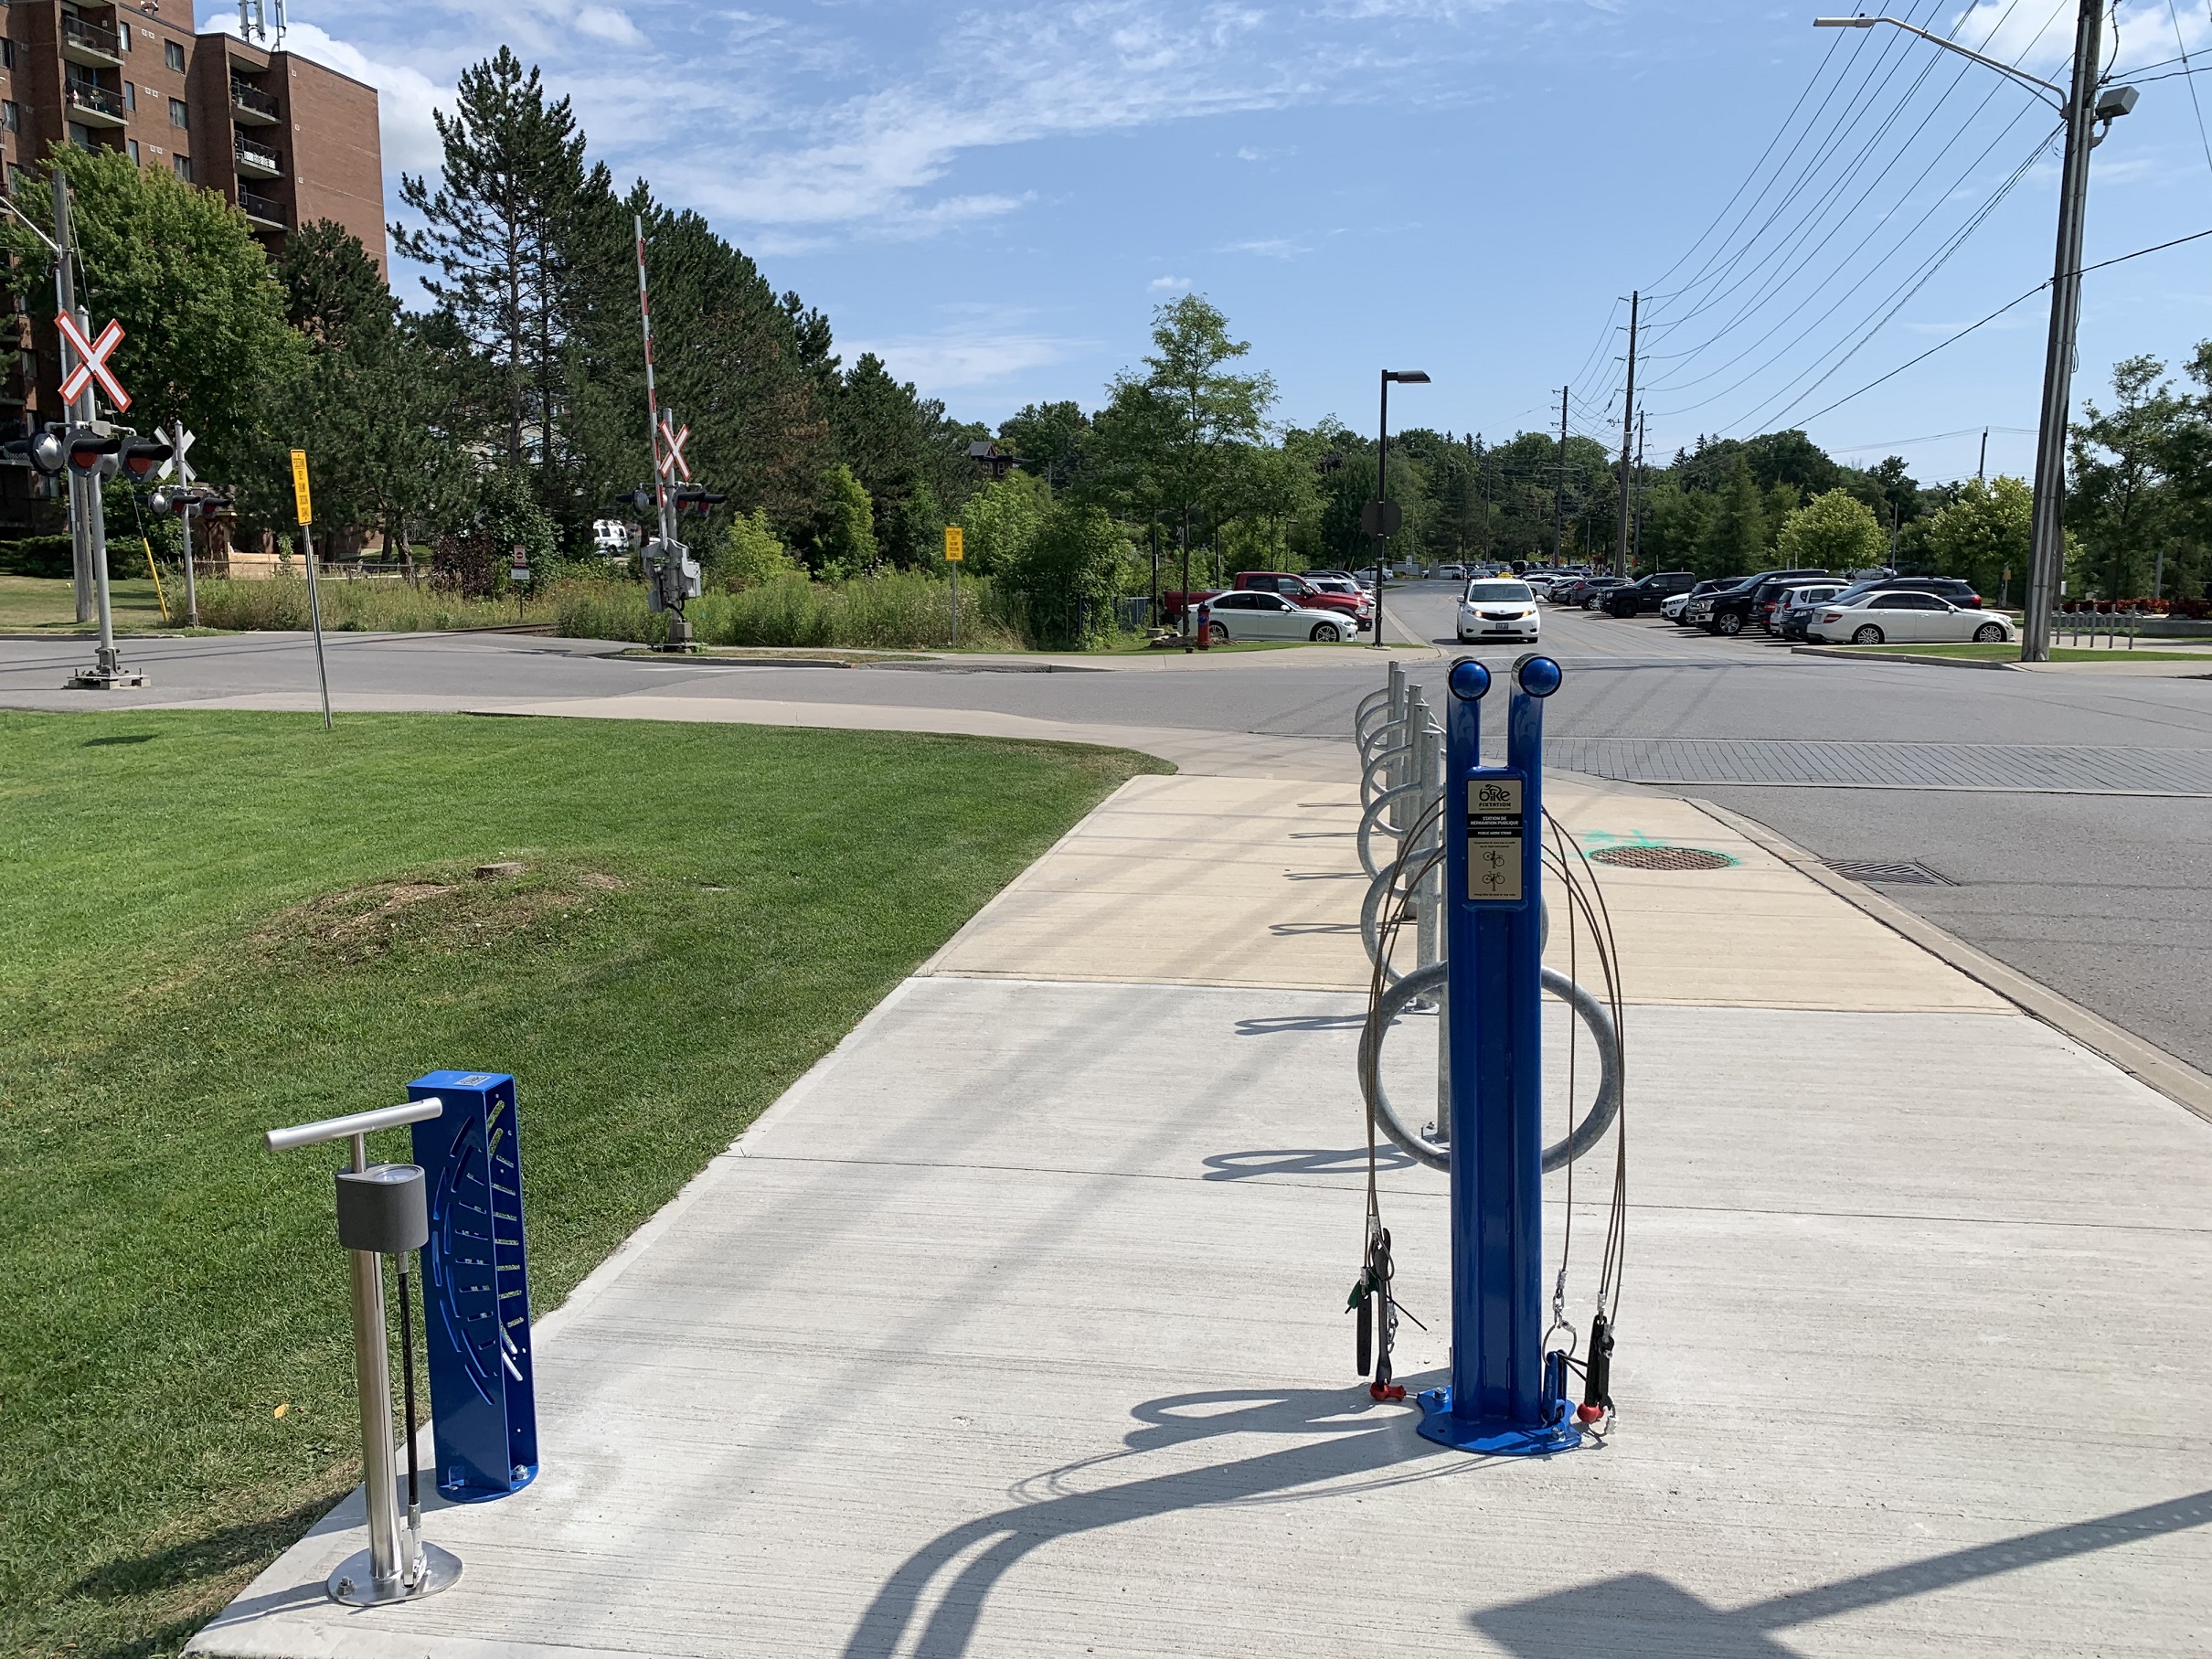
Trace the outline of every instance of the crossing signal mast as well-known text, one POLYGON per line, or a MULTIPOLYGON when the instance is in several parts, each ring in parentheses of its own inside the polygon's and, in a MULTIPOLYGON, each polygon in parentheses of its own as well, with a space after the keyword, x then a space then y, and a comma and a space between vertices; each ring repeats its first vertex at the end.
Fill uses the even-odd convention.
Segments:
POLYGON ((144 675, 125 668, 114 643, 101 484, 122 473, 142 483, 173 454, 170 442, 140 438, 134 430, 101 419, 97 399, 103 394, 118 413, 127 412, 133 400, 107 360, 125 336, 120 323, 112 321, 94 337, 86 312, 76 303, 67 175, 58 168, 51 176, 57 225, 51 239, 31 227, 56 257, 58 312, 54 320, 61 343, 64 374, 59 388, 68 418, 0 444, 0 453, 26 463, 48 478, 67 475, 80 620, 85 620, 84 589, 91 587, 100 633, 94 665, 73 675, 67 685, 73 688, 104 689, 141 686, 144 675))
POLYGON ((652 487, 658 533, 643 548, 642 560, 647 580, 649 610, 668 614, 668 636, 656 649, 671 652, 689 652, 697 649, 684 604, 702 592, 700 565, 676 534, 676 516, 684 491, 690 486, 691 472, 681 452, 689 434, 687 427, 679 428, 673 411, 663 411, 658 404, 654 361, 643 219, 640 214, 633 218, 649 421, 650 450, 654 470, 652 487), (675 483, 680 472, 684 485, 675 483))

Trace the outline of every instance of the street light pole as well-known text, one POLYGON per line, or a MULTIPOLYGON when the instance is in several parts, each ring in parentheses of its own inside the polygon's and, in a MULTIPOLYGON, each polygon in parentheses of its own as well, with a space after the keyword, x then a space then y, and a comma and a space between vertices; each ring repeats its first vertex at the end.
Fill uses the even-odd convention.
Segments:
POLYGON ((1429 384, 1431 378, 1426 371, 1396 371, 1379 370, 1380 407, 1378 420, 1378 467, 1376 497, 1367 512, 1367 527, 1375 538, 1375 648, 1384 647, 1385 544, 1403 516, 1387 495, 1388 436, 1388 388, 1393 381, 1403 384, 1429 384))
POLYGON ((2104 0, 2081 0, 2066 122, 2060 198, 2043 394, 2039 420, 2032 510, 2030 567, 2021 656, 2026 663, 2049 660, 2052 619, 2064 570, 2063 499, 2066 479, 2066 449, 2080 298, 2080 267, 2092 133, 2104 0))
POLYGON ((2099 96, 2102 21, 2109 0, 2079 0, 2070 83, 2064 89, 1897 18, 1863 16, 1815 18, 1814 27, 1866 28, 1888 24, 1996 70, 2037 90, 2059 114, 2065 126, 2061 184, 2045 375, 2040 409, 2031 526, 2031 551, 2021 653, 2023 662, 2048 661, 2052 619, 2064 570, 2063 501, 2067 440, 2080 296, 2080 267, 2090 152, 2104 135, 2091 127, 2129 113, 2137 100, 2134 88, 2122 87, 2099 96))

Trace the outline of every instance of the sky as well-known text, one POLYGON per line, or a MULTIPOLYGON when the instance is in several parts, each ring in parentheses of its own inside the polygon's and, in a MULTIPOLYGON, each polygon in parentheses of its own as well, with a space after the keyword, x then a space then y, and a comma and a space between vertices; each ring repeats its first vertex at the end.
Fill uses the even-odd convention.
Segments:
MULTIPOLYGON (((2029 472, 2047 326, 2058 188, 2057 118, 2033 89, 1893 29, 1815 29, 1818 8, 1673 0, 1017 0, 992 8, 879 0, 295 0, 288 45, 379 88, 388 218, 400 218, 398 175, 437 167, 431 117, 463 69, 505 43, 572 101, 595 158, 708 221, 830 318, 845 362, 870 349, 962 419, 997 422, 1031 400, 1101 401, 1108 380, 1143 357, 1154 308, 1185 292, 1207 295, 1278 384, 1277 420, 1374 429, 1379 368, 1424 368, 1433 383, 1397 389, 1390 420, 1497 439, 1556 426, 1565 385, 1571 429, 1619 445, 1629 293, 1641 292, 1638 392, 1654 459, 1698 439, 1802 425, 1840 458, 1865 464, 1898 452, 1923 482, 1973 474, 1986 447, 1990 472, 2029 472), (1955 345, 1951 335, 2027 293, 1955 345)), ((2114 76, 2141 76, 2141 101, 2094 154, 2085 265, 2212 227, 2212 79, 2175 72, 2212 64, 2212 0, 2142 0, 2119 6, 2114 76)), ((2212 237, 2087 275, 2076 395, 2097 399, 2119 358, 2147 352, 2178 368, 2212 332, 2212 237)), ((1888 1, 1894 13, 2050 81, 2067 78, 2077 0, 1888 1)), ((235 9, 203 5, 201 27, 238 27, 235 9)))

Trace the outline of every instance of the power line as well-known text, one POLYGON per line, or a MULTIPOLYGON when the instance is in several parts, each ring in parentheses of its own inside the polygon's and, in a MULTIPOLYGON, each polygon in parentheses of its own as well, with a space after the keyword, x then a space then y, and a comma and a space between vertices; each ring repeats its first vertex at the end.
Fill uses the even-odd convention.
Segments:
MULTIPOLYGON (((2052 285, 2048 278, 1935 346, 1805 418, 1799 423, 1805 426, 1939 353, 2009 312, 2052 285)), ((2212 237, 2212 229, 2207 229, 2134 250, 2130 253, 2082 267, 2078 274, 2084 275, 2162 250, 2212 237)))

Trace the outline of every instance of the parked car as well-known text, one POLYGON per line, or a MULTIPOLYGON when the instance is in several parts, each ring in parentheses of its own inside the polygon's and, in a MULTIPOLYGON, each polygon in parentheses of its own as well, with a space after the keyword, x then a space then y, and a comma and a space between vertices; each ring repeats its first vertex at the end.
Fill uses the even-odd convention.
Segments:
POLYGON ((1462 595, 1457 614, 1457 637, 1461 643, 1470 643, 1488 640, 1514 640, 1535 643, 1540 638, 1541 620, 1535 594, 1526 581, 1507 577, 1470 580, 1462 595))
POLYGON ((1955 605, 1931 593, 1885 590, 1873 592, 1849 602, 1834 601, 1821 607, 1807 624, 1806 636, 1812 643, 1872 644, 1890 643, 1961 642, 2005 643, 2017 638, 2012 620, 2004 613, 1955 605))
MULTIPOLYGON (((1340 616, 1354 632, 1363 631, 1370 625, 1373 605, 1368 594, 1356 587, 1350 593, 1334 588, 1324 589, 1305 576, 1276 571, 1240 571, 1235 576, 1230 591, 1275 593, 1289 599, 1295 607, 1325 611, 1340 616)), ((1213 590, 1171 591, 1161 594, 1162 617, 1170 623, 1178 621, 1186 603, 1191 605, 1216 597, 1213 590)))
POLYGON ((1434 575, 1437 580, 1460 581, 1467 580, 1468 573, 1463 566, 1456 564, 1445 564, 1436 568, 1434 575))
POLYGON ((1607 593, 1627 585, 1623 579, 1608 576, 1596 576, 1584 579, 1579 585, 1575 602, 1583 611, 1594 611, 1602 601, 1607 593))
POLYGON ((1663 601, 1659 610, 1662 617, 1679 625, 1687 625, 1686 609, 1691 601, 1734 585, 1741 577, 1728 577, 1699 581, 1685 592, 1663 601))
POLYGON ((1781 596, 1773 613, 1768 631, 1784 639, 1805 640, 1808 622, 1821 606, 1832 604, 1843 588, 1832 581, 1789 588, 1781 596))
POLYGON ((1971 583, 1962 579, 1941 577, 1906 577, 1884 575, 1856 580, 1845 585, 1835 597, 1839 599, 1862 596, 1877 591, 1916 591, 1932 594, 1958 606, 1980 610, 1983 603, 1982 597, 1971 583))
POLYGON ((1553 603, 1579 608, 1607 587, 1621 585, 1618 579, 1608 576, 1578 573, 1551 582, 1547 597, 1553 603))
POLYGON ((1693 571, 1654 572, 1632 582, 1609 590, 1601 597, 1600 607, 1609 615, 1622 619, 1658 610, 1667 599, 1687 592, 1697 581, 1693 571))
POLYGON ((1279 593, 1255 590, 1223 592, 1205 601, 1212 639, 1218 643, 1260 640, 1306 640, 1317 643, 1338 643, 1352 637, 1356 631, 1352 620, 1337 611, 1299 605, 1279 593))
POLYGON ((1700 599, 1693 599, 1685 614, 1711 633, 1733 637, 1756 622, 1763 622, 1764 614, 1757 607, 1770 606, 1787 587, 1829 578, 1825 569, 1787 569, 1761 572, 1700 599))

